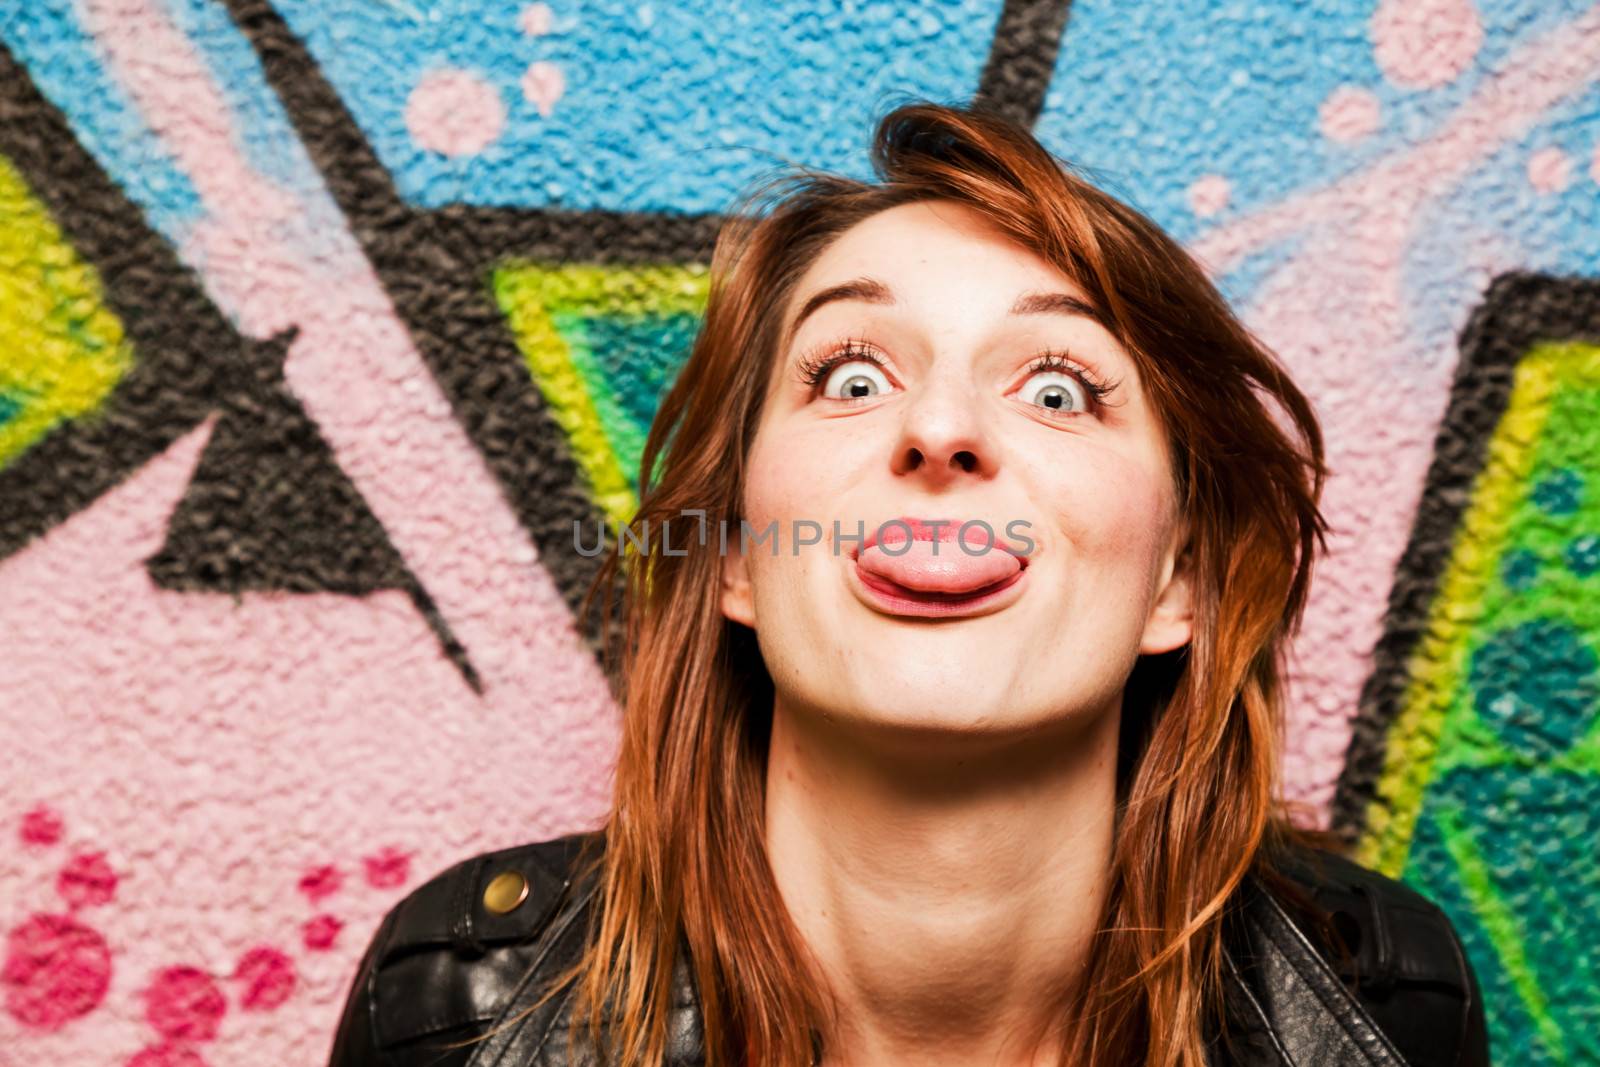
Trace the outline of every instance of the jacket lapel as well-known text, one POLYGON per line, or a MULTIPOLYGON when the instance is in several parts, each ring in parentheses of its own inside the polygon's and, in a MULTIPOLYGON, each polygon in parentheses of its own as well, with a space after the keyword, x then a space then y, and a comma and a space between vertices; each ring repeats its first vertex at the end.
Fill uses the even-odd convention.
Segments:
POLYGON ((1406 1067, 1403 1059, 1358 1000, 1341 981, 1303 931, 1290 918, 1276 899, 1253 880, 1237 925, 1231 933, 1227 963, 1226 996, 1229 1030, 1234 1039, 1233 1051, 1220 1053, 1214 1062, 1249 1067, 1305 1067, 1331 1063, 1366 1065, 1370 1067, 1406 1067))

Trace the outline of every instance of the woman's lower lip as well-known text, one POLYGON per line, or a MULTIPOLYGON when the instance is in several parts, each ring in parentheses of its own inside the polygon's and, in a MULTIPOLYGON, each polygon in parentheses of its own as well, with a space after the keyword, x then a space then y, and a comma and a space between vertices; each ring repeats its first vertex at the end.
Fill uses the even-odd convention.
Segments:
POLYGON ((1029 567, 1024 566, 1005 580, 969 593, 959 594, 926 593, 907 589, 862 569, 858 564, 852 564, 860 593, 875 607, 891 614, 931 618, 958 617, 986 613, 1006 604, 1020 594, 1020 587, 1029 567))

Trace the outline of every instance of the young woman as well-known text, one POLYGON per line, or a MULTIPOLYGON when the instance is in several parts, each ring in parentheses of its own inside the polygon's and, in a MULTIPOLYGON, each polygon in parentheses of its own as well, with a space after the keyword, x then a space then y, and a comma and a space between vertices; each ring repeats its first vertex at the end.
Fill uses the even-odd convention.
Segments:
POLYGON ((1297 627, 1321 535, 1322 442, 1311 406, 1184 250, 1147 218, 1075 175, 1021 127, 981 111, 914 102, 885 115, 873 141, 877 184, 801 170, 756 189, 719 235, 704 326, 648 437, 635 533, 609 557, 596 590, 622 576, 627 637, 617 674, 625 716, 613 811, 603 831, 473 857, 421 886, 390 912, 364 957, 335 1040, 334 1064, 893 1065, 1487 1063, 1487 1041, 1475 977, 1444 914, 1410 889, 1338 857, 1327 838, 1293 828, 1276 800, 1284 643, 1297 627))

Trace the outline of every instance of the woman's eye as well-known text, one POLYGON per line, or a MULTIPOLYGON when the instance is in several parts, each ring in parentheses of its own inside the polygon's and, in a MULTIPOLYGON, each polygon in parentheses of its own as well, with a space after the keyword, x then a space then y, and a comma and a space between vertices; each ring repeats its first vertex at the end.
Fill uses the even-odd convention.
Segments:
POLYGON ((1060 412, 1087 412, 1089 407, 1087 391, 1082 383, 1069 373, 1051 370, 1032 374, 1020 391, 1020 395, 1030 403, 1060 412))
POLYGON ((830 398, 848 400, 868 398, 889 391, 891 386, 887 378, 875 364, 860 359, 845 361, 830 371, 822 387, 823 395, 830 398))

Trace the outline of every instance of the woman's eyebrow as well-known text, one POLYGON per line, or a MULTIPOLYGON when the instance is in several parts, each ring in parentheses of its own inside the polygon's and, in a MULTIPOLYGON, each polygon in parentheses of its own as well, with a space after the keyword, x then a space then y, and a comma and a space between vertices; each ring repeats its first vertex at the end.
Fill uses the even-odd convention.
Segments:
POLYGON ((1010 315, 1043 314, 1059 314, 1090 318, 1109 332, 1113 332, 1109 321, 1100 308, 1081 298, 1062 292, 1031 291, 1020 295, 1009 311, 1010 315))
POLYGON ((885 283, 869 277, 861 277, 842 283, 824 288, 812 294, 805 302, 787 331, 785 341, 787 346, 808 316, 829 303, 846 300, 856 300, 883 305, 894 304, 896 299, 891 289, 885 283))
MULTIPOLYGON (((893 305, 896 301, 894 293, 884 282, 868 277, 861 277, 823 288, 807 298, 787 332, 786 342, 791 341, 807 317, 829 303, 846 300, 855 300, 882 305, 893 305)), ((1093 304, 1083 299, 1064 292, 1030 291, 1020 295, 1009 310, 1009 315, 1056 314, 1089 318, 1111 333, 1111 326, 1103 312, 1093 304)))

